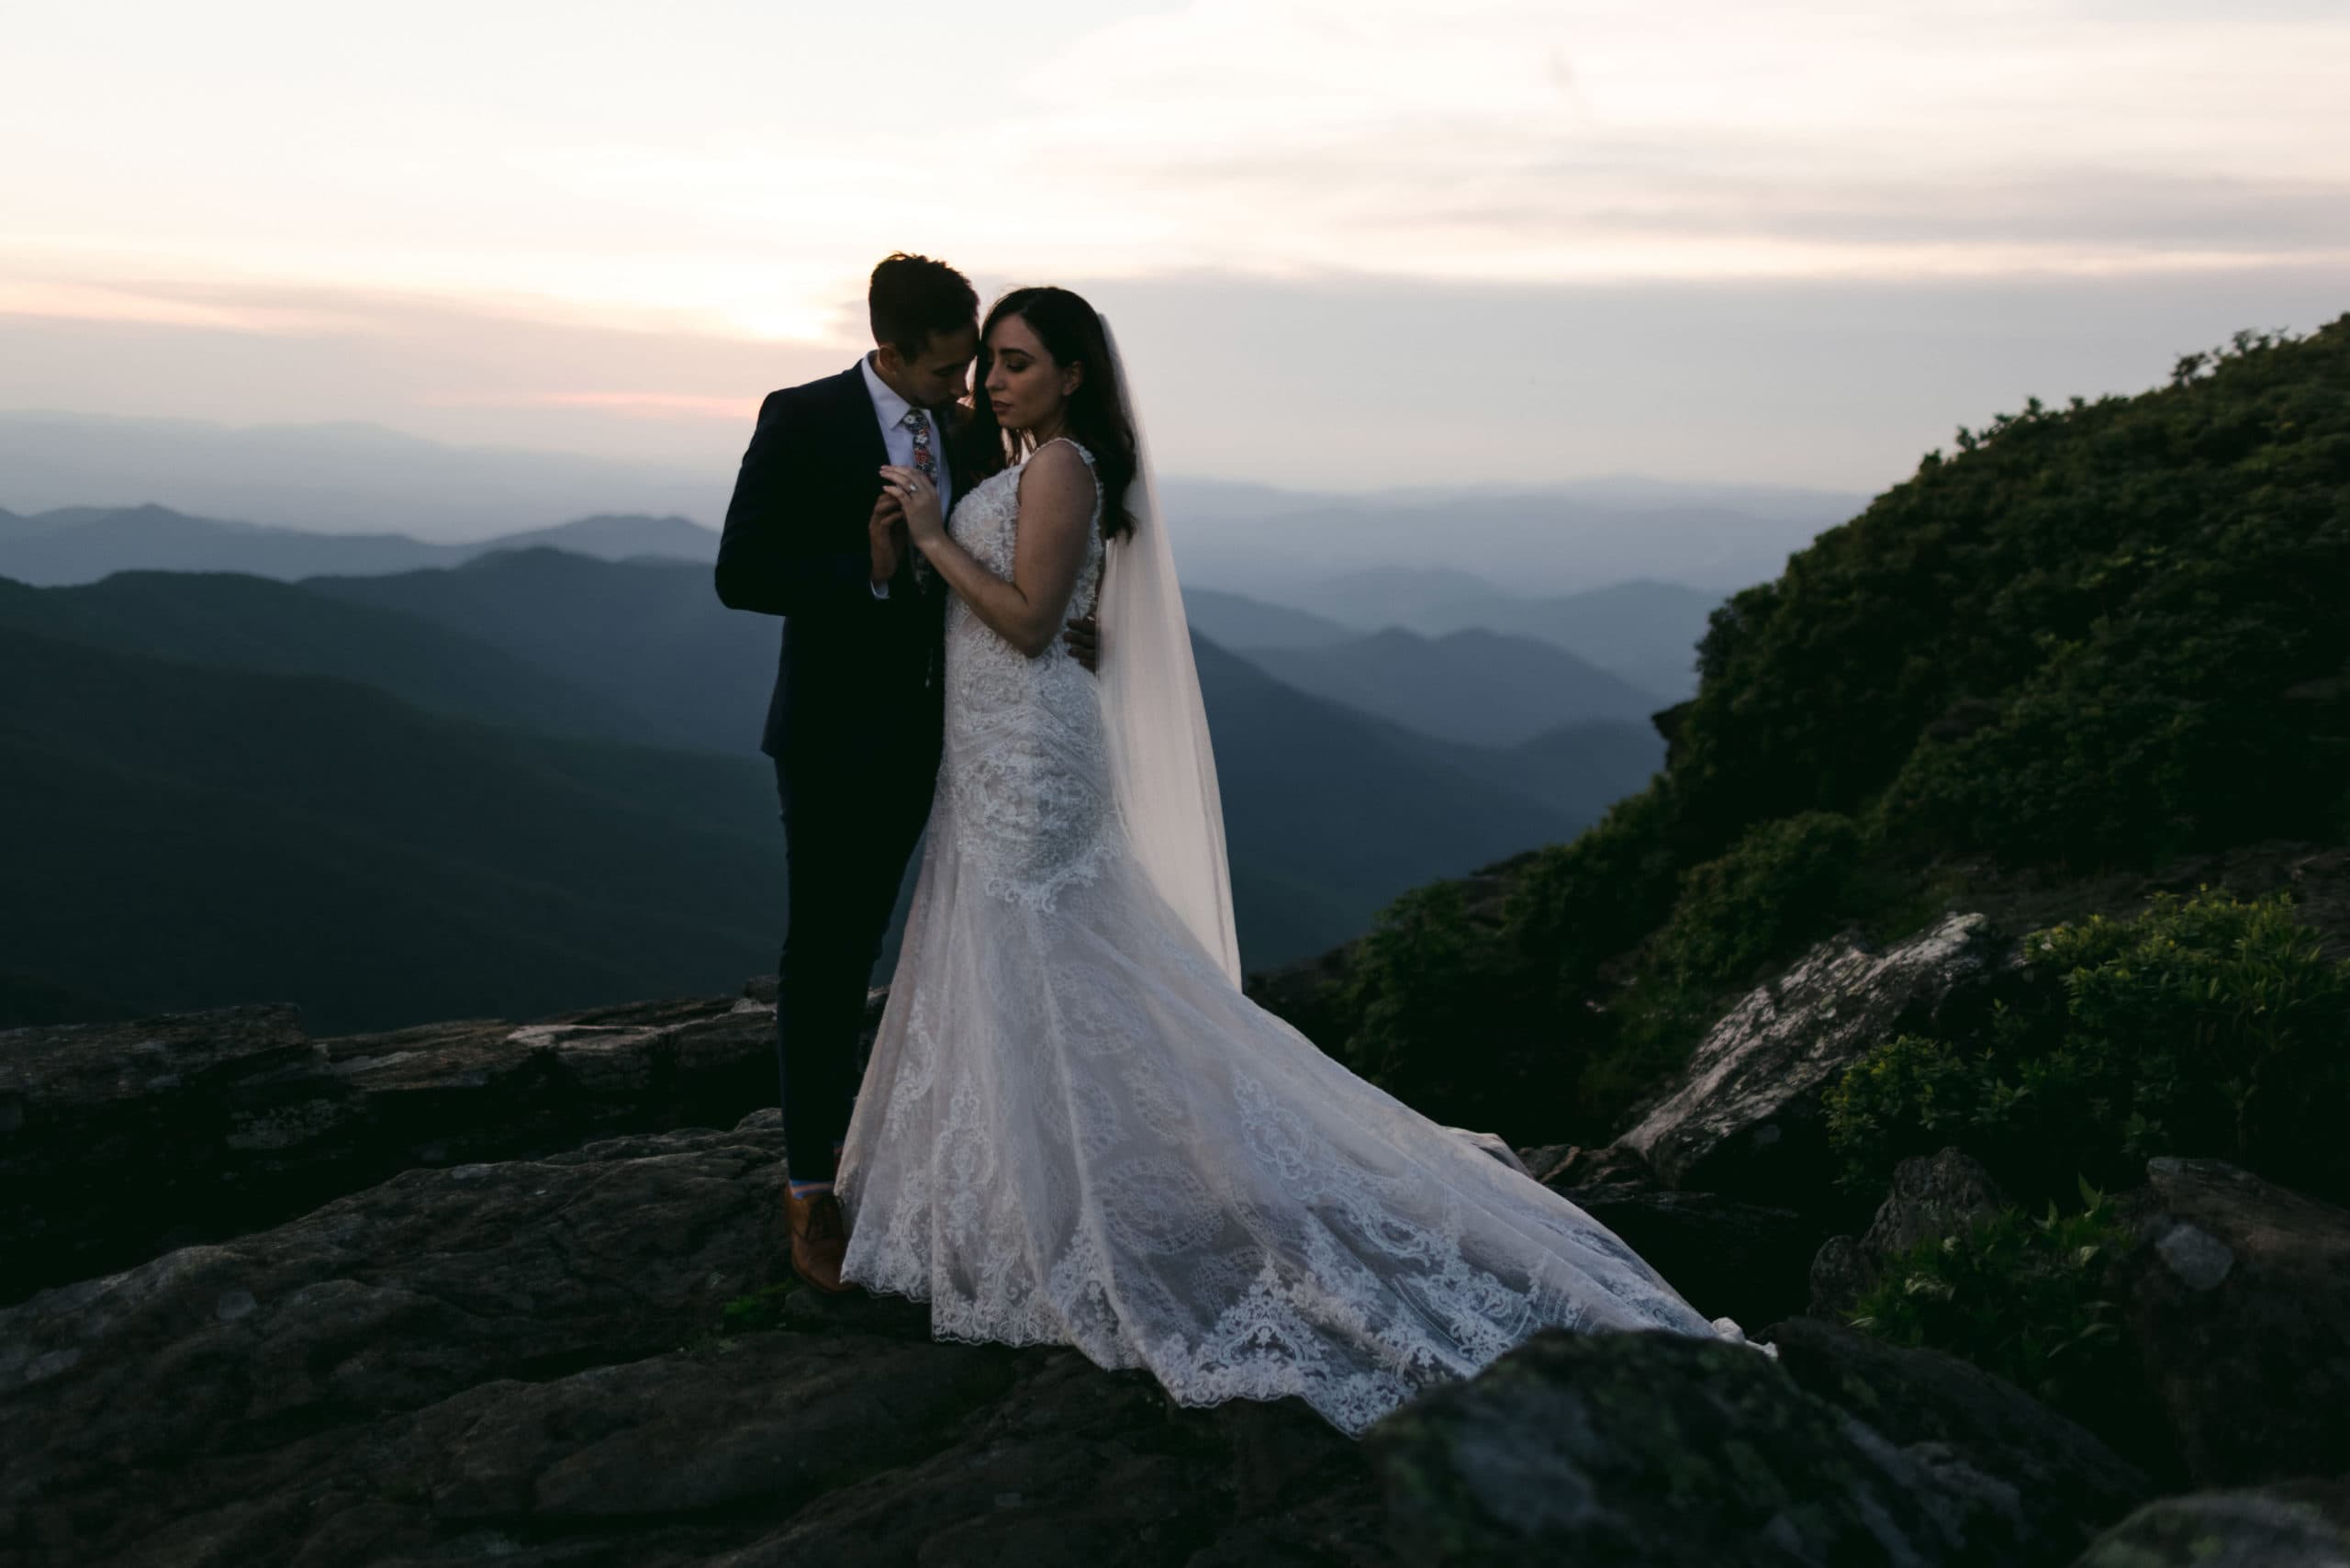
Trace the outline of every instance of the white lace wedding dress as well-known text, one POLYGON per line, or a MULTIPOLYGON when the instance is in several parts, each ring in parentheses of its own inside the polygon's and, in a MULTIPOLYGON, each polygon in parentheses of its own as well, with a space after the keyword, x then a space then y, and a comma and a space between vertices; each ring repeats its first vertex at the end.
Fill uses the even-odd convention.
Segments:
MULTIPOLYGON (((945 753, 920 880, 889 1002, 847 1136, 836 1187, 851 1228, 843 1278, 930 1303, 934 1336, 975 1341, 1070 1343, 1105 1368, 1147 1367, 1182 1405, 1297 1394, 1337 1427, 1353 1434, 1427 1384, 1471 1373, 1541 1327, 1718 1332, 1618 1238, 1577 1207, 1356 1076, 1245 996, 1164 902, 1136 863, 1111 790, 1099 684, 1058 644, 1032 660, 996 636, 957 599, 947 609, 945 753)), ((953 510, 952 535, 994 572, 1011 575, 1020 467, 977 486, 953 510)), ((1103 546, 1096 528, 1071 615, 1091 610, 1103 546)))

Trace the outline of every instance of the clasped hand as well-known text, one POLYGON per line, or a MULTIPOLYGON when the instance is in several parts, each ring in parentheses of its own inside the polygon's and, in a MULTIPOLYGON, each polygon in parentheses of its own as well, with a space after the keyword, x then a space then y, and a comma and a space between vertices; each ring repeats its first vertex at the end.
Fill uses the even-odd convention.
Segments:
MULTIPOLYGON (((884 581, 893 573, 908 536, 914 545, 933 544, 946 538, 935 486, 910 466, 884 465, 880 470, 884 481, 868 525, 874 558, 875 581, 884 581)), ((1100 657, 1099 630, 1095 618, 1091 614, 1069 621, 1061 637, 1075 661, 1089 672, 1098 673, 1100 657)))
POLYGON ((911 539, 918 546, 933 544, 945 539, 946 532, 935 484, 912 467, 885 465, 880 468, 885 494, 897 496, 911 539))

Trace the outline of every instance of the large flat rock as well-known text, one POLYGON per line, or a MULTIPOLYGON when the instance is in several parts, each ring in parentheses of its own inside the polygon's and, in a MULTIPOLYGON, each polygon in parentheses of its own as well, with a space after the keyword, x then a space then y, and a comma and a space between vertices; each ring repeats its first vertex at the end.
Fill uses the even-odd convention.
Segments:
POLYGON ((278 1562, 330 1568, 494 1557, 516 1564, 1087 1563, 1390 1562, 1373 1480, 1360 1450, 1297 1404, 1174 1410, 1147 1374, 1101 1372, 1074 1350, 934 1344, 921 1309, 891 1299, 824 1298, 778 1329, 721 1334, 723 1304, 779 1279, 780 1119, 769 1109, 732 1128, 632 1135, 543 1159, 414 1170, 274 1228, 45 1292, 0 1314, 0 1559, 31 1567, 242 1568, 278 1562))
POLYGON ((1881 953, 1848 937, 1820 945, 1774 982, 1754 991, 1713 1027, 1696 1048, 1676 1087, 1620 1142, 1646 1157, 1661 1178, 1673 1187, 1732 1194, 1742 1201, 1814 1211, 1830 1200, 1833 1182, 1819 1105, 1822 1091, 1872 1047, 1905 1029, 1928 1028, 1953 994, 1990 969, 1998 956, 1980 914, 1956 914, 1881 953))
POLYGON ((1546 1329, 1468 1382, 1431 1392, 1379 1423, 1365 1436, 1384 1477, 1401 1543, 1415 1562, 1450 1565, 1550 1562, 1596 1564, 1735 1562, 1762 1568, 1863 1562, 1919 1568, 1963 1562, 2039 1561, 2020 1550, 2023 1524, 2011 1485, 1904 1450, 1837 1406, 1801 1389, 1772 1361, 1750 1347, 1661 1333, 1576 1335, 1546 1329))
POLYGON ((2148 1186, 2124 1201, 2138 1244, 2118 1265, 2111 1287, 2186 1473, 2199 1485, 2220 1489, 2350 1472, 2350 1213, 2277 1185, 2221 1161, 2163 1158, 2148 1162, 2148 1186))
POLYGON ((25 1029, 0 1034, 0 1303, 20 1301, 36 1289, 124 1268, 172 1249, 258 1230, 412 1168, 534 1157, 620 1133, 699 1125, 727 1126, 776 1099, 772 1003, 719 997, 588 1011, 530 1024, 471 1020, 326 1041, 309 1039, 292 1007, 252 1007, 108 1025, 25 1029))

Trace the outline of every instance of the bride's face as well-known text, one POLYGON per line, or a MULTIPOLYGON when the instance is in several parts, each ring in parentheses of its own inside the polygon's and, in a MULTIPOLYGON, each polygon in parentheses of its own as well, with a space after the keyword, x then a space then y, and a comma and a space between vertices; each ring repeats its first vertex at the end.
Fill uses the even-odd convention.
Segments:
POLYGON ((1025 319, 1015 314, 1000 320, 989 336, 990 364, 983 389, 1001 427, 1027 431, 1058 425, 1067 400, 1082 378, 1082 365, 1058 365, 1025 319))

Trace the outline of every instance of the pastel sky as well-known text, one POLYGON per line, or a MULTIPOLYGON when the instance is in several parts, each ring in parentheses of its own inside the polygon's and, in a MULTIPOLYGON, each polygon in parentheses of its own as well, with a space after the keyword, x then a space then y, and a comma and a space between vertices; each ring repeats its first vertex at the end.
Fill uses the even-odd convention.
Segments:
POLYGON ((2040 396, 2135 390, 2237 327, 2311 328, 2350 308, 2350 12, 2340 0, 1199 0, 1186 4, 806 6, 757 0, 300 3, 81 0, 10 10, 0 124, 0 407, 191 416, 240 423, 364 419, 448 440, 728 463, 764 389, 842 366, 863 346, 863 275, 898 246, 954 260, 983 290, 1046 278, 1083 287, 1120 323, 1166 468, 1333 488, 1617 473, 1880 488, 1963 423, 2040 396))

